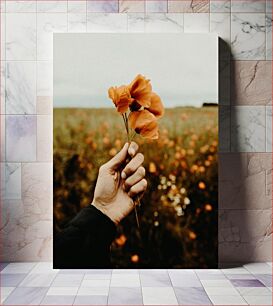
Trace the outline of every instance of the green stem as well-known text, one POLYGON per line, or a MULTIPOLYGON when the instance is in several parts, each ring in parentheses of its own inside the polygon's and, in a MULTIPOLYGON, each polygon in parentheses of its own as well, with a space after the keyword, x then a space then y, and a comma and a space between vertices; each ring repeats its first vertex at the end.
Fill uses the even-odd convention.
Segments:
MULTIPOLYGON (((127 140, 129 144, 130 144, 130 143, 136 134, 136 133, 131 137, 128 124, 128 120, 127 113, 123 114, 122 115, 125 126, 127 135, 127 140)), ((140 202, 138 196, 135 202, 134 200, 134 208, 136 220, 136 222, 139 230, 140 227, 138 215, 136 205, 136 201, 140 206, 140 202)))

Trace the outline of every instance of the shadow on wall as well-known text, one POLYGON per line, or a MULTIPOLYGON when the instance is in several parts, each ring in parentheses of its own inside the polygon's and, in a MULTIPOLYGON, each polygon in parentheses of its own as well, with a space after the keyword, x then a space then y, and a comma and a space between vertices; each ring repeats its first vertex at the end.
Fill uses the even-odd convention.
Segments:
MULTIPOLYGON (((257 153, 241 153, 239 133, 232 133, 240 124, 242 118, 238 118, 238 114, 235 109, 231 107, 236 99, 238 89, 238 85, 235 81, 235 62, 233 59, 229 45, 220 39, 219 42, 219 148, 219 200, 218 207, 219 211, 218 216, 218 264, 219 268, 226 267, 235 267, 253 261, 260 261, 268 259, 265 255, 270 252, 269 248, 265 253, 264 258, 261 258, 261 245, 264 241, 265 237, 270 239, 271 231, 271 222, 269 221, 268 230, 259 237, 259 220, 255 220, 256 214, 250 209, 265 208, 270 208, 272 199, 270 195, 270 190, 266 190, 265 175, 266 166, 264 165, 264 161, 270 162, 268 156, 263 156, 263 162, 257 157, 257 153), (256 186, 257 180, 257 175, 254 181, 249 182, 249 176, 255 171, 261 176, 261 196, 264 191, 265 197, 256 195, 256 189, 259 194, 259 186, 256 186), (254 166, 254 171, 248 169, 253 169, 254 166)), ((263 245, 262 248, 267 248, 267 245, 263 245)), ((264 223, 262 228, 267 228, 264 223)))
MULTIPOLYGON (((232 153, 231 146, 231 88, 235 88, 232 83, 235 79, 232 73, 235 69, 232 69, 233 60, 230 46, 223 40, 219 37, 219 174, 219 185, 218 195, 219 199, 218 206, 218 266, 221 268, 229 266, 233 267, 239 266, 240 258, 239 250, 241 242, 240 239, 239 226, 234 225, 234 220, 230 220, 229 210, 232 206, 232 203, 236 189, 232 182, 234 182, 233 178, 236 177, 239 179, 243 177, 243 171, 242 162, 240 159, 240 154, 232 153)), ((248 227, 249 225, 246 219, 240 220, 241 226, 248 227)), ((244 195, 242 193, 242 205, 247 206, 244 195)))

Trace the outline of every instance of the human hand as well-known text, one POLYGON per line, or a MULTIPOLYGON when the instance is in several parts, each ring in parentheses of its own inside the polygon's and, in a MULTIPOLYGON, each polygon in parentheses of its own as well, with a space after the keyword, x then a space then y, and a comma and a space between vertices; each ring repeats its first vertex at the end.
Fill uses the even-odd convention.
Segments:
POLYGON ((119 153, 118 153, 109 161, 100 167, 92 204, 103 213, 109 217, 116 225, 125 217, 129 214, 134 207, 134 203, 133 199, 138 195, 140 195, 147 189, 147 182, 144 178, 145 174, 145 169, 142 165, 144 158, 143 154, 137 153, 138 145, 134 142, 126 143, 119 153), (132 158, 126 165, 127 153, 132 158))

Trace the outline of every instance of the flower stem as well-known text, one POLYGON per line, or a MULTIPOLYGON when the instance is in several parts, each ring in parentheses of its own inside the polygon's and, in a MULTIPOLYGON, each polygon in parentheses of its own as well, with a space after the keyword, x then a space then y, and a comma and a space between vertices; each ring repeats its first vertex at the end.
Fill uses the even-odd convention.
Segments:
MULTIPOLYGON (((123 114, 122 115, 125 126, 127 135, 127 140, 129 144, 130 144, 130 143, 135 135, 134 134, 132 138, 131 138, 128 122, 128 120, 127 113, 123 114)), ((139 199, 138 196, 135 202, 134 200, 134 208, 136 220, 137 225, 138 229, 140 228, 138 215, 137 211, 136 202, 140 205, 139 199)))

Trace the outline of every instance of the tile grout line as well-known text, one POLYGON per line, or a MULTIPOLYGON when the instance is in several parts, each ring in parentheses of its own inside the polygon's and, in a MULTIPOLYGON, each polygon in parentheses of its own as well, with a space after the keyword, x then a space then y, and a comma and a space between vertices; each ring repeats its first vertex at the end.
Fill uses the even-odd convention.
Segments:
POLYGON ((106 302, 107 304, 108 306, 109 304, 109 298, 111 285, 112 281, 113 269, 111 269, 110 280, 109 284, 109 288, 106 302))

